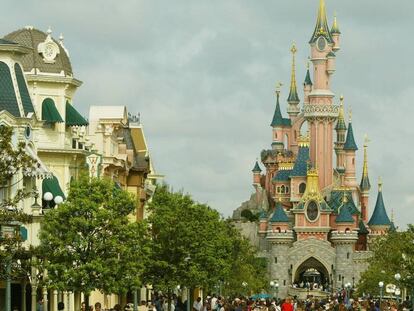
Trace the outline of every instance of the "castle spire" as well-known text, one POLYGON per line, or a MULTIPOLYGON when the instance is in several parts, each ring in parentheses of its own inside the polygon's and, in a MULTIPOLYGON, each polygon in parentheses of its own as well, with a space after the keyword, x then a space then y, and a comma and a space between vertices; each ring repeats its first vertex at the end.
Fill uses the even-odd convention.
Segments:
POLYGON ((287 101, 290 103, 291 102, 295 102, 295 103, 300 101, 298 96, 296 82, 296 75, 295 71, 296 71, 295 59, 295 55, 297 51, 297 49, 295 43, 293 43, 291 50, 292 55, 292 59, 291 78, 290 91, 289 96, 287 101))
POLYGON ((337 131, 344 130, 344 132, 347 128, 345 123, 344 110, 343 106, 344 96, 341 95, 340 98, 340 105, 339 109, 338 120, 335 128, 337 131))
POLYGON ((355 142, 352 125, 352 113, 350 109, 349 114, 349 119, 348 130, 346 139, 343 150, 351 150, 355 151, 359 149, 358 148, 355 142))
POLYGON ((306 85, 312 86, 313 84, 311 80, 310 73, 309 67, 310 69, 309 60, 307 63, 307 70, 304 83, 304 86, 308 86, 306 85))
POLYGON ((390 226, 391 222, 387 214, 383 200, 382 191, 382 180, 383 179, 379 178, 378 187, 378 194, 376 203, 373 214, 372 214, 371 218, 368 223, 369 226, 390 226))
POLYGON ((325 0, 320 0, 319 5, 318 14, 315 29, 309 43, 314 43, 317 39, 320 36, 324 36, 327 40, 329 43, 333 43, 333 39, 330 31, 329 28, 326 15, 326 11, 325 0))
POLYGON ((280 83, 278 83, 276 87, 276 106, 275 110, 271 124, 272 127, 290 126, 292 124, 291 123, 290 119, 287 119, 283 118, 280 107, 279 99, 280 97, 280 87, 283 85, 280 83))
POLYGON ((363 168, 362 177, 360 185, 361 190, 364 191, 369 191, 371 186, 370 183, 368 175, 368 166, 367 149, 369 140, 368 139, 367 135, 365 135, 364 150, 364 157, 363 168))
POLYGON ((333 24, 331 28, 331 34, 341 34, 341 33, 338 26, 336 13, 335 12, 334 17, 333 24))

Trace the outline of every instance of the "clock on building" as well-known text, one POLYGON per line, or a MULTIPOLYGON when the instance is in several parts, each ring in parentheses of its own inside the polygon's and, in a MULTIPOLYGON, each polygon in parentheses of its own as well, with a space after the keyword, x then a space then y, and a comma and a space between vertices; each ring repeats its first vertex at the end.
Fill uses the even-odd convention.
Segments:
POLYGON ((45 40, 45 41, 38 44, 38 53, 42 54, 43 58, 44 63, 54 63, 56 57, 58 53, 59 55, 59 47, 56 42, 54 42, 52 38, 48 35, 45 40))
POLYGON ((311 221, 315 221, 317 218, 319 213, 318 204, 314 201, 310 201, 307 206, 306 211, 307 218, 311 221))
POLYGON ((326 43, 326 39, 322 36, 320 36, 317 41, 317 47, 319 51, 324 51, 326 47, 327 41, 326 43))

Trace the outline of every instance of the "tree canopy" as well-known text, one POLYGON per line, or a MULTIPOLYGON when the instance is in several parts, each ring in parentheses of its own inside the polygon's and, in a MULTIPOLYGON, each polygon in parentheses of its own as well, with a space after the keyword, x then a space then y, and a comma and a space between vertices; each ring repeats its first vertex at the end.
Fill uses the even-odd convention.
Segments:
POLYGON ((68 289, 82 291, 88 295, 92 290, 97 289, 107 293, 117 293, 124 292, 141 284, 140 276, 146 262, 148 250, 146 238, 147 234, 147 226, 145 222, 135 223, 130 223, 127 216, 135 209, 135 199, 127 192, 117 188, 112 181, 104 179, 90 179, 85 175, 71 184, 67 200, 55 209, 48 212, 45 216, 40 233, 40 250, 45 259, 43 268, 48 269, 48 278, 50 285, 59 289, 68 289))
POLYGON ((359 294, 364 294, 379 295, 379 283, 381 280, 385 284, 394 284, 400 287, 414 288, 414 227, 410 224, 407 230, 402 232, 392 231, 385 235, 376 238, 371 247, 373 255, 370 261, 369 268, 362 274, 360 283, 358 285, 358 290, 359 294), (395 279, 396 273, 401 275, 400 282, 395 279))

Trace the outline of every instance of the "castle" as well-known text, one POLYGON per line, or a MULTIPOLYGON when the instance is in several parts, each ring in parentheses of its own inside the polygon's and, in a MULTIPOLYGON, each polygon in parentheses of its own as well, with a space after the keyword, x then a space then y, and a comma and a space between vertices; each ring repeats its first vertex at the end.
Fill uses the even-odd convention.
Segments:
POLYGON ((328 25, 324 0, 320 0, 316 26, 309 42, 311 50, 310 60, 313 67, 313 80, 308 66, 303 86, 303 102, 302 106, 297 90, 295 60, 296 46, 292 47, 292 69, 287 111, 288 117, 283 117, 280 105, 280 88, 276 89, 276 107, 271 121, 272 133, 271 149, 261 151, 261 162, 264 167, 264 173, 257 160, 253 169, 253 185, 256 193, 232 214, 236 224, 260 251, 261 256, 267 258, 270 277, 277 283, 280 296, 309 293, 303 284, 318 283, 318 290, 332 291, 343 287, 347 283, 354 285, 359 281, 361 272, 365 270, 370 256, 369 245, 375 237, 395 229, 387 214, 383 201, 381 180, 378 186, 378 194, 374 210, 370 218, 368 209, 371 184, 368 176, 367 139, 364 144, 364 157, 361 181, 357 180, 355 158, 358 147, 355 141, 350 113, 346 123, 344 112, 344 97, 340 97, 339 104, 334 101, 335 96, 331 89, 331 78, 335 71, 336 56, 340 49, 340 33, 336 16, 330 29, 328 25), (257 221, 245 222, 248 214, 259 216, 257 221))

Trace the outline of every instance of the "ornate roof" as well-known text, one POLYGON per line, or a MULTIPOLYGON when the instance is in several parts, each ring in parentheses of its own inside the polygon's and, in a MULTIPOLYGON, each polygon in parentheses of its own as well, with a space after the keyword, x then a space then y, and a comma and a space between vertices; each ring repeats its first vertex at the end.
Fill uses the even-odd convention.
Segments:
POLYGON ((310 162, 309 150, 309 146, 300 146, 299 149, 295 164, 290 176, 306 176, 307 174, 307 169, 309 160, 310 162))
POLYGON ((367 138, 364 144, 364 159, 362 176, 360 185, 360 189, 363 191, 369 191, 371 187, 368 175, 368 168, 367 149, 367 138))
POLYGON ((312 81, 311 80, 309 68, 309 67, 308 65, 307 72, 305 78, 304 85, 313 85, 312 81))
POLYGON ((252 171, 252 172, 257 173, 255 172, 259 173, 262 172, 262 171, 258 163, 258 161, 256 161, 255 165, 252 171))
POLYGON ((270 220, 271 223, 285 223, 289 221, 289 219, 284 210, 280 202, 277 202, 276 205, 275 210, 270 220))
POLYGON ((338 214, 342 206, 346 206, 349 211, 350 211, 351 215, 359 215, 360 213, 352 197, 352 192, 348 190, 334 190, 331 192, 331 196, 329 202, 329 206, 333 209, 334 213, 338 214))
POLYGON ((360 219, 358 224, 359 228, 359 234, 368 234, 369 232, 363 221, 360 219))
POLYGON ((333 43, 333 39, 329 28, 326 15, 326 11, 325 2, 324 0, 320 0, 318 14, 317 21, 315 27, 315 29, 309 42, 310 43, 314 43, 320 35, 326 38, 329 43, 333 43))
POLYGON ((288 181, 292 172, 292 170, 288 170, 284 169, 286 170, 279 170, 273 179, 273 181, 288 181))
POLYGON ((12 41, 32 49, 31 52, 22 56, 21 61, 25 72, 29 72, 35 68, 44 73, 60 73, 63 71, 65 76, 72 76, 73 74, 69 57, 67 53, 60 43, 55 40, 56 39, 51 38, 58 48, 59 50, 53 62, 45 62, 41 53, 38 52, 38 45, 46 41, 49 34, 29 26, 15 31, 5 36, 3 40, 12 41))
POLYGON ((283 118, 281 113, 279 99, 279 92, 275 92, 277 93, 277 98, 275 111, 273 117, 271 124, 272 127, 285 126, 291 126, 291 120, 286 118, 283 118))
POLYGON ((0 96, 0 111, 5 110, 9 112, 16 117, 21 117, 19 106, 17 99, 9 66, 5 62, 0 62, 0 91, 1 89, 0 96))
POLYGON ((295 54, 297 51, 295 44, 294 43, 291 49, 292 55, 292 61, 291 78, 291 82, 289 95, 287 101, 291 103, 299 103, 300 101, 297 90, 296 81, 296 75, 295 70, 296 72, 295 63, 295 54))
POLYGON ((358 148, 355 141, 353 133, 352 123, 350 122, 349 121, 347 135, 345 143, 343 149, 346 150, 351 150, 355 151, 359 149, 358 148))
POLYGON ((390 226, 391 222, 387 214, 383 200, 382 191, 382 183, 380 182, 378 188, 379 186, 378 194, 375 207, 372 215, 368 223, 369 226, 390 226))
POLYGON ((333 24, 331 28, 331 34, 341 34, 340 30, 339 29, 338 23, 337 22, 337 18, 335 14, 333 24))

